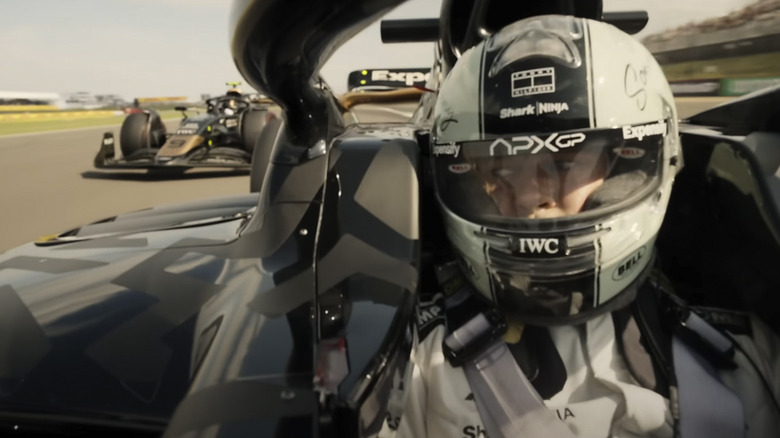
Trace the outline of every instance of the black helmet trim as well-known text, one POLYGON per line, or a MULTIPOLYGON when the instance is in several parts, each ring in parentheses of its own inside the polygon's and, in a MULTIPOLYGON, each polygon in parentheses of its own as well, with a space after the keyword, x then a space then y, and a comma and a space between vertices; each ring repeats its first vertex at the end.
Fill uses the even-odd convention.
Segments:
POLYGON ((562 21, 552 17, 541 17, 531 25, 518 27, 518 32, 510 32, 506 29, 487 41, 484 55, 481 82, 481 108, 483 137, 541 130, 548 132, 587 128, 593 127, 593 110, 591 95, 582 95, 582 90, 589 90, 590 62, 585 55, 588 38, 581 20, 575 19, 562 21))

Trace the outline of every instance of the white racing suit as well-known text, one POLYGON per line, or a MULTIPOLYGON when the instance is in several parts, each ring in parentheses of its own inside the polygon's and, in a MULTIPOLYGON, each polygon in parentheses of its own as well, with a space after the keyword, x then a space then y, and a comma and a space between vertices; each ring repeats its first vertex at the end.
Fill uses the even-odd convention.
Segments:
MULTIPOLYGON (((552 341, 565 367, 566 375, 562 389, 544 402, 578 437, 674 437, 673 420, 668 399, 652 390, 640 386, 629 371, 616 345, 615 329, 610 313, 597 317, 580 326, 549 327, 552 341)), ((473 399, 473 395, 462 368, 453 368, 443 354, 442 343, 446 334, 443 300, 435 299, 419 305, 417 331, 410 362, 404 377, 396 377, 385 424, 378 436, 401 438, 486 438, 487 434, 473 399)), ((735 336, 754 364, 737 348, 735 360, 738 366, 734 371, 720 371, 721 381, 738 395, 742 402, 746 424, 745 436, 749 438, 780 437, 780 412, 776 404, 780 394, 780 341, 767 325, 752 317, 752 336, 735 336)))

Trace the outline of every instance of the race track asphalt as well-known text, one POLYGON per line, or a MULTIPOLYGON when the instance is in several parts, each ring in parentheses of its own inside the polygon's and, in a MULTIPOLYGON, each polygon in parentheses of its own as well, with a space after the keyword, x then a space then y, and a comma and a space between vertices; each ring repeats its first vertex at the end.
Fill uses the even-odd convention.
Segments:
MULTIPOLYGON (((158 205, 249 193, 249 177, 246 173, 190 171, 177 178, 149 177, 145 171, 106 171, 94 169, 92 163, 104 131, 113 131, 118 136, 118 126, 0 137, 0 253, 46 235, 62 232, 81 225, 118 214, 158 205)), ((389 109, 367 106, 358 111, 358 119, 365 123, 383 120, 388 116, 394 119, 412 106, 389 109)), ((686 117, 721 102, 715 98, 687 98, 678 100, 679 117, 686 117)))

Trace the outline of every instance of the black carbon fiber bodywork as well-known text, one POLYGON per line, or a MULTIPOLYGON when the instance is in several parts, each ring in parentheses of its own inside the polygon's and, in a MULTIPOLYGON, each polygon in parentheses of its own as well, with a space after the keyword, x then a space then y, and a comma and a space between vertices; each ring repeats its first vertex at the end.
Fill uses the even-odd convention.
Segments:
POLYGON ((377 431, 384 416, 383 406, 393 378, 404 366, 411 344, 411 326, 420 260, 418 199, 419 149, 410 127, 378 127, 349 129, 315 156, 305 155, 293 164, 294 144, 279 145, 281 159, 271 165, 267 187, 258 194, 154 208, 106 219, 5 253, 0 259, 0 345, 4 353, 0 366, 0 406, 6 415, 34 415, 38 421, 54 421, 50 413, 66 414, 69 422, 84 426, 95 422, 119 428, 176 436, 242 436, 249 431, 256 436, 363 436, 377 431), (315 383, 320 342, 343 341, 349 371, 340 378, 336 390, 326 391, 315 383))

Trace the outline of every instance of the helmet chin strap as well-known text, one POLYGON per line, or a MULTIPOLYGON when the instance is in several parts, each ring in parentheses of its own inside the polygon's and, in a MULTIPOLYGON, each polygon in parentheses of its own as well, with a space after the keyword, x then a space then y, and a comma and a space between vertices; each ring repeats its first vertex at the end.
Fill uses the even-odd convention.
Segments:
POLYGON ((647 176, 646 172, 639 170, 635 170, 606 179, 603 184, 594 191, 587 200, 584 205, 583 210, 587 211, 607 205, 612 205, 626 198, 647 180, 647 176))

